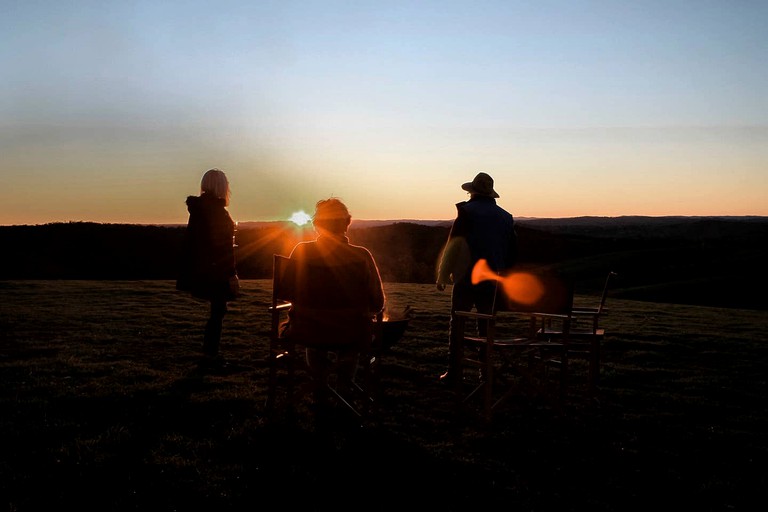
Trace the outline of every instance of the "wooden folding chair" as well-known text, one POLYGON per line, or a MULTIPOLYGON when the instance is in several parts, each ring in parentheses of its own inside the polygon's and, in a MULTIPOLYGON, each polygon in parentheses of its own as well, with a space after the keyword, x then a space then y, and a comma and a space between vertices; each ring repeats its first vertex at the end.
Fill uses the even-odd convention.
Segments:
MULTIPOLYGON (((605 336, 605 329, 600 324, 601 316, 607 313, 605 305, 611 280, 618 275, 612 271, 607 274, 599 301, 595 306, 575 307, 571 308, 572 323, 569 333, 569 357, 586 359, 588 363, 588 390, 591 394, 595 392, 599 383, 602 344, 605 336)), ((545 322, 538 331, 539 337, 543 339, 552 339, 563 335, 558 325, 554 325, 550 322, 545 322)))
MULTIPOLYGON (((567 394, 568 370, 568 349, 573 291, 569 283, 554 276, 542 274, 529 276, 539 288, 535 300, 518 301, 504 294, 498 293, 493 313, 486 314, 475 311, 456 311, 460 344, 458 378, 454 381, 456 397, 462 407, 479 413, 486 421, 490 421, 498 408, 510 397, 519 394, 553 397, 558 408, 567 394), (559 324, 560 335, 555 339, 543 338, 537 333, 544 323, 552 325, 559 324), (479 335, 481 329, 469 330, 473 323, 485 322, 485 335, 479 335), (554 393, 551 389, 553 370, 557 372, 554 393), (477 379, 472 385, 472 368, 477 370, 477 379)), ((499 277, 499 282, 503 285, 505 277, 499 277)))
MULTIPOLYGON (((359 418, 369 417, 378 403, 380 388, 380 378, 383 312, 369 317, 366 325, 357 325, 344 315, 344 311, 328 311, 314 319, 311 324, 304 323, 302 329, 287 329, 289 315, 293 307, 289 298, 292 294, 290 288, 295 285, 290 280, 292 260, 280 255, 273 255, 273 286, 271 303, 269 307, 270 319, 270 342, 268 358, 269 377, 266 410, 271 414, 275 412, 278 402, 282 398, 287 409, 294 410, 301 399, 310 394, 329 395, 359 418), (360 352, 355 378, 352 382, 352 389, 339 389, 333 379, 333 367, 328 379, 318 383, 313 377, 306 360, 306 350, 309 346, 334 356, 350 348, 349 336, 364 340, 358 347, 360 352), (368 334, 362 337, 351 329, 362 329, 368 334)), ((329 283, 320 283, 321 287, 329 283)))

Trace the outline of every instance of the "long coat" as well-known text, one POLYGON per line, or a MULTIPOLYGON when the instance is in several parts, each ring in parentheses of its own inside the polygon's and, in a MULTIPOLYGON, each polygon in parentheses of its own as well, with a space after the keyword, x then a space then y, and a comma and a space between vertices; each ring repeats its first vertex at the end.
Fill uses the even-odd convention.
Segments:
POLYGON ((230 288, 230 279, 236 275, 236 265, 234 249, 234 240, 235 226, 225 206, 225 200, 203 194, 199 196, 189 196, 186 201, 189 214, 189 218, 183 244, 179 272, 176 287, 180 290, 189 292, 195 297, 208 300, 231 300, 235 298, 230 288))

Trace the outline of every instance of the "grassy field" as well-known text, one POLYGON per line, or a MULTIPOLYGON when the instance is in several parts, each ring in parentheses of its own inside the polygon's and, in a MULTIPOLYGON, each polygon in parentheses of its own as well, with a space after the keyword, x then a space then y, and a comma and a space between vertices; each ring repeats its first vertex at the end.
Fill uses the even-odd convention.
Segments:
POLYGON ((430 285, 386 284, 391 307, 411 306, 416 312, 404 337, 384 356, 384 395, 379 422, 359 429, 345 425, 331 431, 317 431, 308 412, 300 409, 296 422, 270 422, 265 418, 268 280, 243 282, 243 297, 232 305, 225 322, 222 353, 231 364, 222 371, 200 372, 196 365, 207 306, 175 291, 171 281, 0 281, 0 511, 75 510, 253 510, 282 507, 312 510, 473 510, 492 503, 504 510, 762 510, 768 497, 768 316, 765 312, 649 303, 609 299, 601 386, 596 400, 585 398, 577 380, 563 411, 524 398, 510 402, 489 426, 455 411, 449 391, 436 380, 445 363, 449 296, 430 285))

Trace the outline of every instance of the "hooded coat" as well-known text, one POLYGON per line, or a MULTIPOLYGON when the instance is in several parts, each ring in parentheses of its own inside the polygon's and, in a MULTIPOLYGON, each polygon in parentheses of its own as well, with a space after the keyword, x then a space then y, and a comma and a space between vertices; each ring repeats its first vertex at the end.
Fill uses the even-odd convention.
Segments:
POLYGON ((208 300, 233 300, 235 297, 230 288, 230 279, 237 275, 234 248, 235 225, 226 209, 226 201, 204 193, 200 196, 189 196, 186 201, 189 217, 182 248, 180 267, 176 287, 180 290, 189 292, 195 297, 208 300))

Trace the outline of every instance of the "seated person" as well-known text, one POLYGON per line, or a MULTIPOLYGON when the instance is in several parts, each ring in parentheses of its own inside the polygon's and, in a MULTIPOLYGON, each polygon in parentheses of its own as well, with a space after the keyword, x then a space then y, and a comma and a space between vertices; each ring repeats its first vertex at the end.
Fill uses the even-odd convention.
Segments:
POLYGON ((306 357, 313 379, 324 384, 329 377, 331 365, 330 354, 335 354, 337 361, 337 385, 342 389, 348 388, 352 383, 361 349, 371 341, 373 316, 384 309, 385 297, 379 271, 371 254, 366 248, 350 244, 346 234, 351 221, 351 216, 345 204, 336 197, 317 201, 312 223, 318 235, 316 240, 298 243, 292 251, 284 279, 288 297, 292 304, 284 334, 301 340, 307 346, 306 357))

